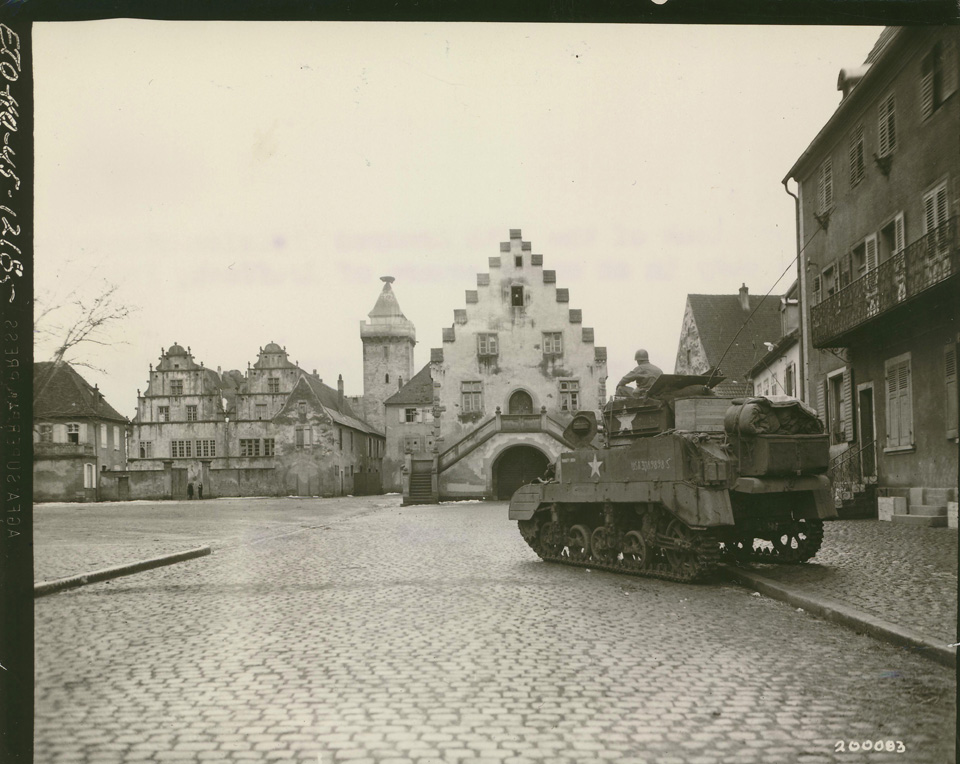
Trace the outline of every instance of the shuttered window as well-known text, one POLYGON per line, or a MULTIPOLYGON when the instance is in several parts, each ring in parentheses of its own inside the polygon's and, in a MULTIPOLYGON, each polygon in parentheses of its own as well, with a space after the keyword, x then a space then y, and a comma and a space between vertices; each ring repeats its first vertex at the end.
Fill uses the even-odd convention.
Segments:
POLYGON ((895 97, 892 93, 881 101, 878 110, 879 156, 884 157, 895 152, 897 145, 896 110, 895 97))
POLYGON ((820 167, 818 173, 817 198, 817 208, 819 213, 824 213, 830 210, 833 205, 833 192, 832 163, 831 159, 827 159, 820 167))
POLYGON ((820 303, 822 298, 822 277, 818 274, 813 277, 813 304, 816 305, 820 303))
POLYGON ((930 117, 957 89, 957 69, 956 48, 953 39, 947 38, 935 44, 928 54, 921 62, 919 87, 921 116, 924 120, 930 117))
POLYGON ((864 134, 863 125, 861 124, 856 127, 851 135, 849 150, 850 174, 850 182, 851 186, 855 186, 864 179, 864 134))
POLYGON ((871 234, 865 241, 865 258, 866 270, 870 271, 876 268, 878 264, 878 256, 877 237, 875 234, 871 234))
POLYGON ((912 396, 910 353, 888 360, 885 364, 886 410, 886 425, 887 449, 912 447, 913 443, 912 396))
POLYGON ((958 385, 957 362, 957 343, 951 342, 944 346, 945 383, 946 401, 945 411, 946 431, 946 438, 958 438, 958 385))
POLYGON ((924 195, 923 202, 925 234, 930 233, 947 221, 947 205, 946 184, 945 182, 930 192, 924 195))

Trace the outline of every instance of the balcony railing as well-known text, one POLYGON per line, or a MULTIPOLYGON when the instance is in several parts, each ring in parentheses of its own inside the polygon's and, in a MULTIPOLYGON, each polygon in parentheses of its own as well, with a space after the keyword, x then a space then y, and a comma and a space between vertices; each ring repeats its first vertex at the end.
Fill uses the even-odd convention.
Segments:
POLYGON ((960 272, 960 248, 957 235, 957 218, 954 217, 851 283, 812 308, 811 313, 812 339, 814 347, 831 347, 847 332, 865 323, 924 291, 960 272))

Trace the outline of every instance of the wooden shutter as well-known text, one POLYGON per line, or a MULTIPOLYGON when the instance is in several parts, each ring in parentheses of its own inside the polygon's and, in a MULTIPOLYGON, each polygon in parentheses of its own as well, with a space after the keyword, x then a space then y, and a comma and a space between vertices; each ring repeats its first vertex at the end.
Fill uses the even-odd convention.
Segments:
POLYGON ((877 237, 876 234, 872 234, 865 240, 865 261, 866 271, 868 272, 876 268, 878 263, 877 237))
POLYGON ((828 211, 832 206, 832 196, 833 192, 832 181, 832 163, 829 158, 824 164, 822 168, 823 178, 823 198, 822 211, 828 211))
POLYGON ((813 304, 816 305, 821 302, 822 288, 822 279, 820 274, 818 274, 813 277, 813 304))
POLYGON ((957 345, 952 342, 944 346, 946 403, 945 412, 947 438, 958 438, 958 386, 957 363, 957 345))
POLYGON ((850 172, 850 181, 851 185, 856 185, 864 178, 864 157, 863 134, 863 125, 859 124, 855 129, 851 135, 849 150, 850 172))
POLYGON ((911 368, 909 360, 899 364, 897 376, 900 412, 901 445, 909 445, 913 444, 912 413, 911 368))
POLYGON ((818 386, 818 396, 817 405, 818 411, 822 420, 827 426, 829 430, 829 417, 827 409, 828 393, 828 382, 825 378, 818 386))
POLYGON ((947 206, 946 185, 945 183, 924 196, 923 201, 925 234, 931 233, 939 226, 945 223, 947 219, 947 206))
POLYGON ((899 253, 905 249, 905 230, 904 217, 903 213, 899 213, 895 219, 895 253, 899 253))
POLYGON ((838 289, 846 286, 851 282, 852 266, 852 256, 849 251, 841 256, 838 265, 838 289))
POLYGON ((924 59, 921 65, 920 92, 921 118, 925 120, 932 115, 934 104, 934 68, 933 55, 932 53, 924 59))
POLYGON ((843 371, 841 410, 845 440, 849 442, 855 441, 853 403, 854 399, 853 380, 853 375, 851 369, 847 368, 843 371))
POLYGON ((895 97, 892 93, 884 100, 880 104, 878 111, 879 121, 878 120, 879 136, 879 156, 886 156, 892 153, 896 148, 896 128, 895 97))
POLYGON ((897 365, 890 365, 886 371, 886 427, 887 447, 894 447, 900 445, 900 433, 898 407, 897 365))
POLYGON ((952 37, 948 36, 942 40, 942 77, 941 82, 942 92, 941 99, 945 100, 958 89, 958 68, 957 49, 955 41, 952 37))

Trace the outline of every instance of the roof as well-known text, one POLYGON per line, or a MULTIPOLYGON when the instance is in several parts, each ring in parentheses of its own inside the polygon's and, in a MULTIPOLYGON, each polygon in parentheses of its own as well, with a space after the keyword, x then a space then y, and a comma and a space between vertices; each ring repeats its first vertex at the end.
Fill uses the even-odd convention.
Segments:
POLYGON ((407 382, 404 386, 385 401, 383 405, 397 405, 432 404, 434 399, 433 381, 430 371, 430 364, 428 363, 407 382))
POLYGON ((263 353, 284 353, 285 351, 277 343, 270 341, 262 350, 263 353))
POLYGON ((126 423, 128 419, 116 411, 96 388, 89 384, 69 363, 37 362, 34 366, 34 390, 37 391, 34 403, 34 419, 81 417, 101 419, 126 423))
POLYGON ((371 318, 405 318, 399 306, 399 304, 392 290, 391 284, 395 278, 387 276, 380 279, 384 282, 383 288, 372 311, 367 315, 371 318))
POLYGON ((791 177, 799 182, 802 169, 807 165, 826 136, 832 133, 835 126, 852 110, 859 107, 861 97, 867 90, 864 86, 865 82, 871 81, 882 75, 882 70, 889 67, 876 65, 894 47, 893 43, 899 38, 903 39, 904 27, 888 27, 883 30, 864 63, 870 65, 857 85, 848 95, 842 99, 835 111, 793 165, 782 180, 785 184, 791 177))
POLYGON ((169 356, 184 356, 188 355, 187 351, 181 346, 176 342, 168 349, 167 354, 169 356))
POLYGON ((719 374, 732 381, 745 380, 748 372, 767 352, 764 342, 777 342, 781 337, 780 296, 771 295, 765 297, 749 295, 749 312, 742 308, 739 295, 713 295, 691 294, 687 299, 709 367, 720 366, 719 374))
POLYGON ((301 375, 300 379, 304 380, 324 408, 334 421, 342 425, 370 434, 382 436, 384 434, 360 418, 352 409, 345 396, 341 401, 339 393, 326 385, 317 377, 301 370, 301 375))
POLYGON ((748 377, 753 378, 767 367, 788 349, 800 341, 800 329, 794 329, 781 337, 779 341, 755 363, 748 372, 748 377))

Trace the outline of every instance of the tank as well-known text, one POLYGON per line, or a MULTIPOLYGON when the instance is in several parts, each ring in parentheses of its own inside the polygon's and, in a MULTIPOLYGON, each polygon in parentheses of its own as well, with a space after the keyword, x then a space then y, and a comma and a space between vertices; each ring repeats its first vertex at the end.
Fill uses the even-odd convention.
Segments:
POLYGON ((723 561, 754 561, 801 564, 816 555, 823 540, 823 521, 837 518, 828 476, 829 440, 816 413, 798 400, 772 397, 733 399, 716 397, 710 388, 723 378, 688 375, 661 375, 644 397, 614 399, 603 408, 601 429, 595 412, 577 412, 564 434, 575 450, 563 453, 543 478, 519 488, 510 500, 509 515, 528 544, 543 560, 687 582, 703 579, 723 561))

